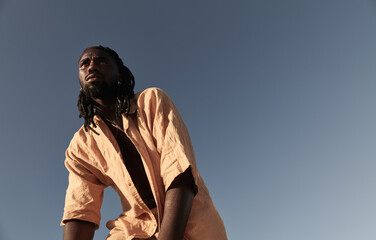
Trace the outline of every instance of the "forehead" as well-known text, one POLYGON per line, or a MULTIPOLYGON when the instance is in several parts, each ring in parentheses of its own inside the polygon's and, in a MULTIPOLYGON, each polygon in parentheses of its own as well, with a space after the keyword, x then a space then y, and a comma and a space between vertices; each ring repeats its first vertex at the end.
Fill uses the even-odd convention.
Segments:
POLYGON ((94 48, 89 48, 84 51, 79 60, 81 60, 87 58, 91 59, 96 58, 107 58, 113 60, 110 54, 109 54, 105 51, 100 49, 94 48))

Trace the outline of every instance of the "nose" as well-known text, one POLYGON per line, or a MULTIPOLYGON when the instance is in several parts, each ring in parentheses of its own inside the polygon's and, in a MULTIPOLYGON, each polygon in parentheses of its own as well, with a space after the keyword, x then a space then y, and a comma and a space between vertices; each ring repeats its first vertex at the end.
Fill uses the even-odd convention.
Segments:
POLYGON ((97 61, 92 60, 91 62, 90 60, 90 63, 88 67, 88 71, 90 72, 97 71, 98 70, 98 66, 96 62, 97 61))

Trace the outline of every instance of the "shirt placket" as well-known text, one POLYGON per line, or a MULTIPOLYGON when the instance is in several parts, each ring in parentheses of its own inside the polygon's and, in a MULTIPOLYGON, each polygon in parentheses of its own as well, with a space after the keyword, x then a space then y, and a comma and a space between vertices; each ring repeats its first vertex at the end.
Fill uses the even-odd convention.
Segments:
MULTIPOLYGON (((118 158, 116 161, 117 165, 122 172, 122 174, 125 178, 125 182, 127 186, 131 189, 132 194, 135 198, 139 198, 141 197, 136 195, 138 195, 138 193, 133 182, 129 173, 123 161, 121 153, 120 148, 117 141, 113 135, 111 131, 107 125, 103 120, 99 119, 98 120, 102 130, 102 132, 110 143, 113 149, 109 149, 110 151, 114 149, 117 153, 118 158)), ((124 179, 116 179, 116 182, 120 182, 118 183, 124 182, 124 179)), ((113 178, 113 176, 110 177, 113 178)))
MULTIPOLYGON (((140 207, 141 208, 145 211, 150 212, 152 216, 153 215, 149 209, 143 201, 137 190, 125 165, 123 161, 122 157, 120 153, 120 148, 116 140, 108 126, 106 125, 104 121, 100 119, 101 120, 98 119, 100 123, 97 124, 101 126, 101 127, 103 135, 104 135, 111 144, 112 146, 112 150, 114 150, 118 153, 118 157, 117 164, 121 170, 123 174, 125 180, 126 185, 128 186, 128 190, 132 195, 133 198, 140 207)), ((129 136, 132 135, 125 132, 127 131, 124 131, 125 133, 132 142, 136 148, 142 158, 144 157, 143 156, 140 151, 140 146, 138 146, 137 141, 135 141, 129 136)), ((158 226, 152 225, 154 226, 149 225, 148 227, 151 233, 151 229, 152 227, 154 229, 160 225, 156 225, 158 226)), ((124 182, 124 180, 122 179, 116 179, 116 182, 120 183, 124 182)), ((127 122, 127 127, 128 125, 128 120, 124 121, 127 122)), ((117 186, 121 189, 122 187, 117 186)), ((136 214, 137 215, 140 213, 136 214)))
MULTIPOLYGON (((140 155, 145 167, 146 174, 156 202, 157 208, 157 212, 159 213, 159 203, 158 198, 159 200, 158 192, 154 184, 155 180, 155 177, 150 169, 150 167, 151 167, 146 159, 150 159, 149 155, 148 154, 145 149, 144 143, 142 138, 141 135, 136 127, 136 124, 132 122, 138 120, 134 120, 127 118, 123 117, 123 127, 124 131, 127 136, 131 141, 140 155)), ((158 219, 156 219, 157 223, 158 230, 159 232, 160 222, 161 224, 160 214, 157 214, 158 215, 158 219)), ((141 198, 140 199, 142 206, 144 206, 147 210, 148 208, 148 212, 151 212, 144 202, 143 202, 141 198)))

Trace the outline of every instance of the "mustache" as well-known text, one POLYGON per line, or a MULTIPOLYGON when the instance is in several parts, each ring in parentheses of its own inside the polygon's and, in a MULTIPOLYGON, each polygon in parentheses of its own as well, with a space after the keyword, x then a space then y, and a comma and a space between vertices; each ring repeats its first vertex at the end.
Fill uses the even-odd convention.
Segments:
POLYGON ((91 73, 90 72, 87 76, 86 74, 85 80, 87 80, 92 77, 102 77, 104 76, 100 73, 96 71, 91 73))

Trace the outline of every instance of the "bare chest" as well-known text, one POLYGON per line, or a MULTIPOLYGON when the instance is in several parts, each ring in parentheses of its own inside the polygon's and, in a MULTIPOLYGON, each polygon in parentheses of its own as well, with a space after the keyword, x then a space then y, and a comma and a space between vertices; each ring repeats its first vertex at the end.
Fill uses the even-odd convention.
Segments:
POLYGON ((126 167, 139 194, 143 200, 146 205, 151 209, 157 206, 156 205, 152 191, 145 170, 141 157, 131 140, 127 136, 123 131, 107 123, 107 124, 116 140, 119 146, 121 153, 123 161, 126 167))

